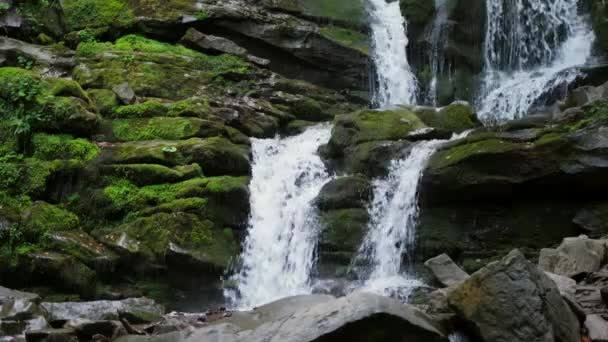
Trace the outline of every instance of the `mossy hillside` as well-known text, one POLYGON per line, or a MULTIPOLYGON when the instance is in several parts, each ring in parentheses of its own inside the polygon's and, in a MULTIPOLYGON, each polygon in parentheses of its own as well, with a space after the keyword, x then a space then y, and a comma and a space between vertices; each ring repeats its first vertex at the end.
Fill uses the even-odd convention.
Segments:
POLYGON ((172 45, 133 35, 128 35, 117 40, 114 44, 93 42, 82 43, 78 46, 77 53, 82 64, 74 70, 74 79, 87 88, 94 88, 111 89, 113 86, 127 82, 138 96, 163 98, 175 100, 188 98, 203 93, 201 85, 210 84, 220 88, 228 86, 234 86, 235 82, 229 81, 221 76, 238 74, 243 78, 248 78, 252 70, 250 65, 237 57, 228 55, 210 56, 188 49, 180 45, 172 45), (166 85, 179 85, 179 87, 166 85))

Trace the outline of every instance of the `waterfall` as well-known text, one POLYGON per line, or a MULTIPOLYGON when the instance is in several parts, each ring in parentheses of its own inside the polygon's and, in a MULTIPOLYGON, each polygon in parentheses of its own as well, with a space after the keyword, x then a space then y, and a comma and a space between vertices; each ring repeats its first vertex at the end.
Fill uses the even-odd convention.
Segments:
POLYGON ((312 202, 323 186, 331 178, 317 152, 318 148, 329 141, 332 127, 326 123, 308 129, 300 135, 283 139, 252 139, 253 153, 252 177, 250 185, 250 194, 251 214, 247 236, 241 258, 242 266, 232 279, 239 287, 235 290, 227 290, 225 294, 232 304, 240 308, 250 308, 285 297, 311 293, 310 275, 314 264, 314 252, 317 240, 318 228, 316 211, 312 202))
POLYGON ((446 38, 445 34, 449 13, 447 0, 435 0, 435 5, 436 13, 431 30, 427 33, 427 38, 430 42, 430 58, 429 62, 431 74, 431 79, 428 88, 426 99, 426 103, 436 107, 437 105, 437 84, 439 75, 443 72, 443 44, 446 38))
MULTIPOLYGON (((411 269, 406 269, 412 265, 419 211, 418 200, 418 192, 420 180, 427 165, 434 153, 446 140, 430 140, 416 143, 406 157, 401 159, 392 161, 387 177, 375 180, 373 184, 373 201, 368 209, 371 218, 368 232, 354 262, 356 264, 362 263, 366 265, 357 273, 366 280, 361 289, 367 291, 397 297, 402 300, 406 301, 412 289, 423 284, 412 276, 411 269), (405 258, 406 263, 401 262, 405 258)), ((467 132, 458 135, 454 135, 450 141, 466 136, 467 132)))
POLYGON ((408 62, 406 51, 408 41, 406 33, 406 23, 401 11, 399 1, 369 0, 369 8, 371 24, 373 57, 378 79, 378 84, 374 96, 374 101, 378 107, 384 108, 401 104, 412 104, 416 103, 417 87, 417 82, 408 62))
POLYGON ((485 43, 485 74, 479 98, 479 117, 484 121, 503 121, 521 117, 529 111, 541 97, 569 84, 579 76, 579 72, 575 67, 584 64, 591 54, 594 37, 593 32, 578 13, 578 0, 487 0, 487 25, 485 43))

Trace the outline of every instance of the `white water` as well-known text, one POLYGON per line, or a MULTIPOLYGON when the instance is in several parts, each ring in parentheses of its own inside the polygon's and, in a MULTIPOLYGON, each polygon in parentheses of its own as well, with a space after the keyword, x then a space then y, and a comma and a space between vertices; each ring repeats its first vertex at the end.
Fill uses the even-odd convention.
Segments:
POLYGON ((443 61, 443 47, 442 45, 448 37, 445 37, 445 30, 449 14, 447 0, 435 0, 435 6, 436 12, 432 27, 426 38, 431 42, 430 61, 429 61, 431 69, 431 79, 428 88, 428 92, 426 98, 426 102, 431 105, 437 107, 437 84, 439 75, 442 73, 443 61))
POLYGON ((402 104, 415 104, 417 92, 417 82, 408 62, 406 51, 408 43, 406 32, 407 26, 399 5, 399 1, 393 1, 389 3, 385 0, 369 0, 369 8, 371 24, 373 57, 378 79, 378 85, 374 95, 374 102, 381 108, 402 104))
POLYGON ((247 237, 241 258, 242 264, 240 271, 232 277, 238 287, 238 291, 227 291, 226 295, 236 307, 247 309, 289 296, 311 293, 310 278, 315 259, 314 252, 317 240, 318 228, 316 211, 312 202, 324 184, 328 182, 331 178, 316 150, 330 139, 331 125, 323 124, 308 129, 300 135, 283 139, 252 139, 253 151, 253 164, 250 191, 251 214, 247 237))
POLYGON ((575 67, 584 64, 591 54, 594 34, 583 18, 578 13, 577 0, 487 0, 487 28, 485 42, 485 61, 486 67, 482 90, 479 99, 479 116, 482 121, 497 122, 519 118, 527 114, 531 108, 542 96, 567 86, 579 76, 579 72, 575 67))

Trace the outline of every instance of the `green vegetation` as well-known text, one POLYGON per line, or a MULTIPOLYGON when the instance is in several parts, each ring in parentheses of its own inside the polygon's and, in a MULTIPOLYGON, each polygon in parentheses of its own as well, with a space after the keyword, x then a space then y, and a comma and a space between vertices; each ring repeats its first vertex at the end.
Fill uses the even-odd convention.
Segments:
POLYGON ((83 161, 89 161, 95 158, 100 152, 100 148, 94 144, 85 139, 80 138, 76 139, 69 135, 52 135, 41 133, 34 135, 32 141, 33 157, 41 160, 72 159, 83 161))
POLYGON ((157 100, 150 100, 143 103, 125 106, 120 107, 115 111, 114 116, 118 118, 140 118, 162 116, 166 116, 168 112, 168 108, 164 104, 157 100))
POLYGON ((123 27, 131 25, 135 19, 134 15, 127 2, 120 0, 63 0, 62 3, 67 19, 67 23, 71 30, 77 30, 87 28, 93 28, 105 26, 123 27))
POLYGON ((358 31, 352 29, 344 28, 336 26, 325 26, 320 29, 321 34, 341 44, 358 50, 365 54, 369 54, 370 43, 367 35, 358 31))
POLYGON ((526 145, 521 143, 516 143, 495 139, 488 139, 469 143, 465 143, 437 153, 432 157, 431 165, 435 168, 444 168, 456 164, 465 159, 477 154, 500 153, 522 149, 526 147, 526 145))

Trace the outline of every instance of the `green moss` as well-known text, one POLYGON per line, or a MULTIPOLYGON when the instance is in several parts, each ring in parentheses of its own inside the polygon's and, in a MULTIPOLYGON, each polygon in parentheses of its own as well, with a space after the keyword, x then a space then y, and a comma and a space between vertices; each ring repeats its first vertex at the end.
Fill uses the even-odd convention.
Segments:
POLYGON ((345 46, 350 47, 359 51, 365 54, 369 54, 370 43, 367 35, 358 31, 351 29, 335 26, 325 26, 320 29, 320 33, 325 36, 345 46))
POLYGON ((433 108, 429 108, 424 110, 420 110, 416 111, 416 115, 428 126, 447 130, 455 132, 461 132, 479 126, 479 123, 471 106, 467 104, 463 104, 455 103, 447 106, 437 111, 433 108))
POLYGON ((502 153, 525 148, 525 144, 516 143, 495 139, 489 139, 470 143, 466 143, 438 152, 432 157, 431 164, 433 168, 444 168, 458 163, 463 160, 479 154, 485 154, 502 153))
POLYGON ((29 210, 26 214, 22 227, 26 241, 35 242, 48 238, 48 234, 54 232, 74 230, 78 228, 79 224, 79 218, 74 214, 59 207, 42 202, 36 202, 29 210))
POLYGON ((91 28, 107 26, 122 27, 129 26, 134 22, 135 18, 127 2, 120 0, 63 0, 62 4, 67 19, 67 23, 71 30, 76 30, 86 28, 91 28))
MULTIPOLYGON (((298 6, 303 9, 304 14, 320 17, 324 17, 341 21, 364 24, 366 19, 365 4, 364 0, 297 0, 298 6)), ((276 2, 280 2, 285 3, 285 0, 280 0, 276 2)))
POLYGON ((168 105, 168 110, 167 115, 174 117, 192 117, 205 118, 209 117, 210 109, 209 103, 206 98, 196 97, 176 102, 168 105))
POLYGON ((90 89, 86 91, 89 98, 90 98, 93 106, 100 114, 106 115, 110 115, 119 105, 119 101, 116 95, 113 91, 106 89, 90 89))
POLYGON ((168 111, 167 107, 164 104, 157 100, 150 100, 143 103, 119 107, 115 112, 114 117, 121 118, 142 118, 149 117, 166 116, 168 111))
POLYGON ((188 98, 197 95, 201 92, 201 85, 208 84, 216 88, 237 88, 237 82, 228 81, 220 82, 223 74, 241 74, 245 77, 251 73, 250 65, 237 57, 229 55, 210 56, 186 48, 180 45, 172 45, 133 35, 129 35, 117 40, 115 44, 105 43, 81 43, 77 50, 84 63, 74 71, 74 78, 85 87, 110 89, 115 85, 127 82, 138 96, 162 98, 168 98, 176 100, 188 98), (101 57, 100 52, 111 52, 111 57, 106 54, 101 57), (167 87, 167 84, 179 84, 179 87, 167 87))
POLYGON ((123 178, 139 186, 143 186, 148 185, 164 183, 173 183, 197 177, 202 177, 202 169, 198 164, 194 164, 181 166, 177 166, 173 168, 155 164, 130 164, 126 165, 115 165, 104 168, 103 171, 115 177, 123 178))
POLYGON ((85 139, 80 138, 76 139, 69 135, 52 135, 40 133, 34 135, 32 139, 32 147, 34 151, 33 157, 43 160, 68 159, 74 159, 84 161, 89 161, 97 157, 100 152, 100 148, 94 144, 85 139))
POLYGON ((45 80, 47 83, 51 94, 55 96, 71 96, 79 98, 87 102, 91 101, 88 96, 77 82, 69 79, 57 78, 50 78, 45 80))
POLYGON ((311 98, 303 98, 293 104, 291 109, 293 114, 300 120, 315 121, 319 121, 330 120, 333 118, 333 114, 328 113, 324 110, 319 102, 311 98))

